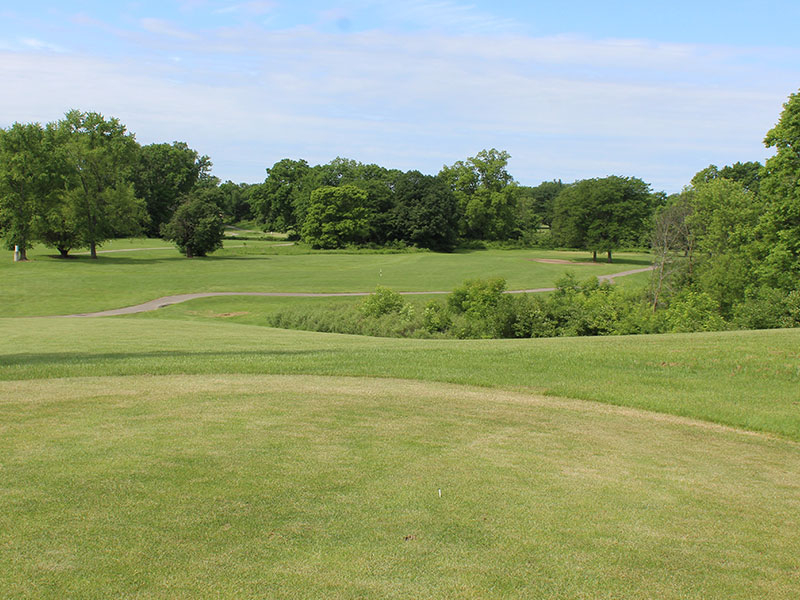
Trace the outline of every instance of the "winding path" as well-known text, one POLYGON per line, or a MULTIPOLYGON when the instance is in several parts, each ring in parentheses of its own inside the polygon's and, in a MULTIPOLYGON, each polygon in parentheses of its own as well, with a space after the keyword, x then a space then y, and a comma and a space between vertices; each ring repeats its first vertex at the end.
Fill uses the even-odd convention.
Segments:
MULTIPOLYGON (((373 292, 341 292, 319 293, 287 292, 204 292, 202 293, 191 293, 165 296, 140 304, 127 307, 96 312, 67 315, 60 315, 65 318, 117 316, 152 311, 171 305, 200 298, 227 296, 294 297, 302 298, 315 297, 361 297, 369 295, 373 292)), ((650 266, 643 268, 635 269, 613 274, 598 276, 598 280, 613 283, 615 278, 650 271, 654 268, 650 266)), ((506 291, 511 294, 526 293, 539 293, 556 291, 554 287, 529 289, 506 291)), ((449 291, 414 291, 410 292, 398 292, 402 295, 420 295, 449 294, 449 291)))

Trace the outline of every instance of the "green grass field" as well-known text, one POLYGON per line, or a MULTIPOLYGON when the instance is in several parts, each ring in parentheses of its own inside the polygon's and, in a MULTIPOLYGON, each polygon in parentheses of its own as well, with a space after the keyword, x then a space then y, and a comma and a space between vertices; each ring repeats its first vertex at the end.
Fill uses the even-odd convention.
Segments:
MULTIPOLYGON (((800 329, 654 336, 520 340, 422 340, 373 338, 270 329, 257 316, 286 299, 211 298, 131 317, 101 319, 0 317, 0 598, 800 598, 800 329)), ((241 256, 202 261, 173 260, 171 250, 140 251, 62 262, 36 255, 28 265, 2 264, 2 296, 13 308, 4 315, 53 314, 128 305, 195 284, 227 289, 248 283, 248 270, 277 264, 273 290, 306 273, 305 286, 375 286, 369 279, 382 260, 396 260, 396 281, 414 282, 407 268, 428 269, 419 279, 429 285, 449 275, 459 283, 474 262, 528 288, 549 279, 520 251, 452 255, 304 254, 292 248, 247 247, 241 256), (36 289, 46 295, 29 308, 14 301, 36 289), (25 292, 19 297, 7 287, 10 278, 25 292), (113 280, 110 299, 99 282, 113 280), (55 276, 62 267, 81 277, 55 276)))
POLYGON ((84 254, 64 261, 53 257, 50 249, 38 248, 28 253, 32 260, 27 263, 13 263, 9 252, 0 252, 0 314, 7 316, 32 316, 79 313, 123 307, 171 294, 222 291, 295 292, 372 292, 379 283, 399 291, 449 291, 469 278, 500 276, 507 279, 509 289, 527 289, 551 286, 564 272, 572 272, 581 279, 645 266, 650 262, 647 255, 621 253, 615 263, 565 265, 536 263, 531 258, 558 258, 584 262, 590 257, 583 253, 522 250, 502 251, 496 250, 441 254, 425 252, 387 254, 383 253, 319 253, 271 242, 228 240, 225 249, 208 257, 188 260, 160 240, 119 240, 103 246, 102 251, 115 250, 92 260, 84 254))

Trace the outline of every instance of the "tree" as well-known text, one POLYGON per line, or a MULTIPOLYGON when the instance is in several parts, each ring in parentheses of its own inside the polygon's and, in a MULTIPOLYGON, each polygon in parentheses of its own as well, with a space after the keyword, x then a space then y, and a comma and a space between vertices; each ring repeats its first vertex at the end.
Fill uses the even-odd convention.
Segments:
POLYGON ((516 226, 516 205, 517 201, 516 184, 506 168, 510 155, 505 151, 493 149, 480 151, 475 157, 471 157, 464 161, 458 161, 450 167, 444 166, 438 175, 452 190, 459 204, 461 215, 461 233, 470 239, 507 239, 519 235, 519 230, 516 226))
POLYGON ((302 239, 316 248, 339 248, 351 243, 362 243, 367 240, 369 233, 369 214, 365 205, 367 201, 367 192, 353 185, 348 184, 337 187, 323 186, 311 192, 310 204, 302 230, 302 239))
POLYGON ((0 226, 9 249, 18 246, 21 260, 27 260, 26 252, 33 244, 41 229, 44 217, 55 206, 58 192, 63 188, 63 174, 57 163, 53 126, 44 127, 38 123, 21 124, 15 123, 6 130, 0 129, 0 226))
POLYGON ((144 202, 135 197, 133 186, 127 179, 138 148, 134 138, 116 118, 107 120, 98 113, 70 110, 58 125, 59 132, 62 137, 70 170, 66 191, 64 197, 71 206, 71 214, 82 242, 89 247, 91 258, 97 258, 96 247, 104 241, 115 236, 135 233, 146 219, 146 208, 144 202))
POLYGON ((224 234, 224 223, 218 207, 214 204, 200 197, 189 197, 177 208, 169 222, 161 226, 161 234, 164 239, 174 242, 187 258, 201 257, 222 247, 224 234))
POLYGON ((776 149, 776 154, 767 160, 761 175, 760 195, 767 202, 760 228, 764 241, 763 262, 759 271, 767 284, 786 290, 794 288, 800 280, 800 92, 790 95, 778 123, 766 135, 764 142, 767 147, 776 149))
POLYGON ((696 186, 719 179, 726 179, 735 181, 741 184, 745 190, 758 194, 760 185, 761 173, 763 168, 761 164, 755 160, 751 162, 737 162, 729 166, 725 166, 721 169, 712 164, 698 172, 691 180, 692 185, 696 186))
POLYGON ((522 188, 529 208, 528 209, 540 222, 550 227, 553 219, 555 199, 561 191, 567 185, 559 180, 541 182, 538 186, 522 188))
POLYGON ((275 163, 272 167, 267 169, 267 177, 263 183, 253 188, 251 199, 252 207, 260 222, 269 230, 284 231, 298 228, 298 207, 303 206, 303 219, 305 215, 305 206, 308 202, 303 199, 304 194, 310 196, 307 179, 311 172, 311 168, 305 160, 294 160, 286 158, 275 163))
POLYGON ((651 283, 651 302, 654 312, 659 305, 665 292, 670 294, 673 290, 673 280, 676 273, 679 269, 681 254, 685 258, 691 270, 694 239, 690 233, 688 219, 691 214, 692 209, 688 198, 693 191, 689 189, 680 194, 676 194, 669 198, 667 204, 659 208, 654 217, 654 223, 651 242, 654 259, 654 266, 651 283))
POLYGON ((442 251, 451 251, 454 247, 457 239, 458 217, 457 203, 453 194, 440 178, 421 174, 419 171, 410 171, 399 176, 395 182, 394 195, 394 205, 391 216, 391 234, 392 238, 425 248, 442 251))
POLYGON ((637 178, 611 176, 601 179, 589 179, 580 181, 563 189, 556 198, 553 223, 553 236, 558 244, 592 251, 594 261, 599 250, 607 252, 608 262, 612 262, 612 251, 622 246, 641 244, 650 230, 653 198, 648 184, 637 178))
POLYGON ((171 144, 162 143, 142 146, 133 165, 131 177, 134 187, 135 195, 145 201, 149 220, 146 231, 150 235, 157 236, 162 223, 168 222, 180 202, 180 198, 190 192, 202 176, 210 172, 211 162, 207 156, 199 156, 198 152, 188 147, 187 143, 175 141, 171 144))

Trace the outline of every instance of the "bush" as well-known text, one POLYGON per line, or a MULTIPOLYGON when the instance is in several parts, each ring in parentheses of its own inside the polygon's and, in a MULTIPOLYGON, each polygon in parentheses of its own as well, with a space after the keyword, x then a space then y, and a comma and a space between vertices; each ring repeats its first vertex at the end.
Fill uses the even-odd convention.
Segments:
POLYGON ((425 330, 431 333, 439 332, 439 333, 447 331, 452 326, 452 318, 446 306, 434 300, 430 300, 425 307, 423 313, 423 326, 425 330))
POLYGON ((717 331, 726 329, 726 324, 719 312, 719 308, 710 295, 704 292, 687 291, 674 298, 665 312, 665 320, 668 331, 675 332, 717 331))
POLYGON ((364 315, 376 317, 387 314, 401 311, 404 305, 403 297, 398 293, 385 286, 377 286, 375 293, 369 295, 360 305, 360 310, 364 315))

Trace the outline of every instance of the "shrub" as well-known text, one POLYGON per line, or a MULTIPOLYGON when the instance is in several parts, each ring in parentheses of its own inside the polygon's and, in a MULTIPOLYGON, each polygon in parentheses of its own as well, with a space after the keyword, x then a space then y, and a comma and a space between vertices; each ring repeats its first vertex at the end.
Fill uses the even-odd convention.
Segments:
POLYGON ((385 286, 377 286, 375 293, 371 294, 361 303, 360 310, 364 315, 377 317, 382 315, 400 311, 404 305, 403 297, 398 293, 385 286))
POLYGON ((423 311, 423 326, 425 330, 431 333, 448 331, 452 324, 452 318, 446 306, 435 300, 431 300, 425 307, 423 311))
POLYGON ((718 331, 726 328, 726 323, 719 313, 719 308, 710 295, 704 292, 687 291, 674 298, 665 312, 666 325, 669 331, 674 332, 718 331))

